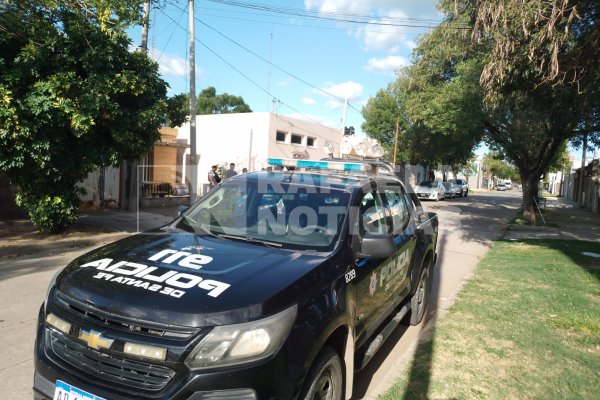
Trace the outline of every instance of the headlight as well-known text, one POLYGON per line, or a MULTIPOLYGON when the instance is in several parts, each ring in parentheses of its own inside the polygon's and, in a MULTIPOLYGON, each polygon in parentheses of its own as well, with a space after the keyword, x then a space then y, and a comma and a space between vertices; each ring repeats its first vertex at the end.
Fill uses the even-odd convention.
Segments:
POLYGON ((270 356, 280 348, 290 332, 296 317, 297 306, 295 305, 279 313, 260 320, 235 325, 217 326, 205 337, 201 341, 186 360, 186 365, 193 370, 253 362, 270 356))

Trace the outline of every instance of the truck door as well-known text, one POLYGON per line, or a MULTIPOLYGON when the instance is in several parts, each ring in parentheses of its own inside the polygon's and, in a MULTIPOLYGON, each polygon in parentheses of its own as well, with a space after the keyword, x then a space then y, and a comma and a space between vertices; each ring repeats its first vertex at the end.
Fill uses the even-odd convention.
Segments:
MULTIPOLYGON (((383 316, 383 311, 386 307, 385 300, 386 294, 381 285, 382 270, 388 268, 388 265, 395 263, 394 258, 386 259, 375 259, 370 257, 355 260, 354 268, 356 275, 354 282, 356 290, 356 331, 357 345, 360 346, 370 335, 378 325, 383 316)), ((389 212, 385 207, 381 198, 375 190, 364 194, 358 203, 358 218, 354 221, 353 234, 353 247, 359 248, 362 238, 366 232, 376 232, 383 233, 388 232, 391 223, 388 218, 389 212)))
POLYGON ((395 308, 398 304, 398 302, 407 296, 410 290, 410 281, 409 277, 411 262, 416 244, 416 226, 410 216, 410 212, 405 200, 404 190, 401 185, 396 182, 387 182, 379 187, 378 191, 383 195, 386 205, 390 209, 392 220, 392 232, 397 249, 393 262, 388 264, 381 272, 380 283, 381 281, 381 289, 387 297, 385 302, 395 308))

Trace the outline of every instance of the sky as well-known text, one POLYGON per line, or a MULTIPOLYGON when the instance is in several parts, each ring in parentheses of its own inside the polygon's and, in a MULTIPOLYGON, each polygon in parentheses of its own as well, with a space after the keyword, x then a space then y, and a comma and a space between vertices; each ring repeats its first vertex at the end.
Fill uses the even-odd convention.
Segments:
MULTIPOLYGON (((346 126, 353 126, 359 136, 363 135, 360 127, 363 121, 360 111, 369 99, 395 79, 395 72, 410 63, 412 51, 420 35, 427 32, 440 21, 441 16, 435 8, 436 0, 286 0, 195 0, 196 74, 196 92, 213 85, 218 94, 225 92, 242 97, 254 112, 268 111, 311 121, 341 130, 344 110, 344 99, 348 99, 346 126)), ((188 61, 189 51, 189 29, 188 2, 184 0, 163 0, 161 5, 152 9, 148 41, 149 53, 159 64, 161 75, 170 85, 169 96, 189 91, 188 61)), ((137 27, 128 31, 135 46, 140 44, 141 28, 137 27)))

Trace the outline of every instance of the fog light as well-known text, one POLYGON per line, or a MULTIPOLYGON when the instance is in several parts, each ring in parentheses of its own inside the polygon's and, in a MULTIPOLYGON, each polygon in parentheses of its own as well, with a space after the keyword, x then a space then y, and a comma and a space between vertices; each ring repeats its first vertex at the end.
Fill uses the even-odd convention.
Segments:
POLYGON ((166 359, 166 349, 162 348, 144 345, 135 344, 135 343, 126 342, 124 348, 124 352, 136 356, 155 359, 163 361, 166 359))
POLYGON ((59 318, 53 314, 49 313, 46 318, 46 323, 52 326, 62 332, 66 334, 69 334, 71 328, 71 324, 59 318))

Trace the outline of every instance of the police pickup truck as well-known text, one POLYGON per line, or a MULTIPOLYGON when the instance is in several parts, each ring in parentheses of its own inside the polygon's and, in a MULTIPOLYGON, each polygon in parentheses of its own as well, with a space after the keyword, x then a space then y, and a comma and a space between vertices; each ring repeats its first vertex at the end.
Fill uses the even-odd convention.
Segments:
POLYGON ((354 373, 364 367, 399 323, 419 324, 425 314, 433 270, 436 262, 437 215, 423 211, 419 201, 395 176, 364 162, 269 159, 276 170, 239 175, 220 184, 169 225, 109 244, 75 259, 52 279, 39 314, 35 350, 34 399, 81 400, 172 399, 176 400, 329 399, 351 398, 354 373))

